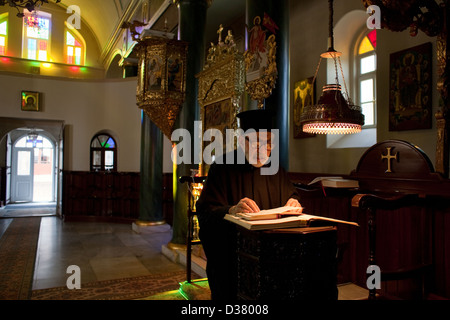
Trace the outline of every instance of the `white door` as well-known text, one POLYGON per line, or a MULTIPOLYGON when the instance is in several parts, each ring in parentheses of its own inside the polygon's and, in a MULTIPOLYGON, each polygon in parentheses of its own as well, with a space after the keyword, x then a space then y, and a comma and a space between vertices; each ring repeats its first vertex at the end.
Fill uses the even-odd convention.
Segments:
POLYGON ((13 159, 12 163, 16 165, 12 168, 11 185, 11 202, 33 202, 33 193, 34 171, 34 148, 17 148, 17 147, 13 149, 13 159))

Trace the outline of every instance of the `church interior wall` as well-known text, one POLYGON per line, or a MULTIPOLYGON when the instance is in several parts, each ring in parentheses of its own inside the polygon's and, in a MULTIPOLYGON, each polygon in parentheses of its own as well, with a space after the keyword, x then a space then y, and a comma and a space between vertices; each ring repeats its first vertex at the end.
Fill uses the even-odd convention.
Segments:
MULTIPOLYGON (((292 126, 293 108, 293 90, 295 82, 314 76, 321 55, 328 47, 328 26, 329 14, 327 1, 290 1, 290 61, 291 71, 290 75, 291 95, 290 99, 291 121, 289 171, 294 172, 315 173, 348 174, 357 166, 358 161, 367 148, 327 149, 326 136, 317 136, 310 138, 295 139, 292 126)), ((377 142, 389 139, 397 139, 409 141, 420 147, 434 163, 436 150, 436 128, 434 114, 437 109, 439 96, 436 87, 436 59, 433 60, 433 126, 430 130, 389 131, 388 123, 389 97, 389 64, 390 54, 428 42, 433 44, 433 57, 436 57, 436 38, 429 37, 421 32, 415 37, 409 36, 409 29, 402 32, 394 32, 386 30, 378 30, 377 63, 378 67, 377 76, 377 142)), ((360 0, 334 2, 334 27, 348 13, 354 10, 364 10, 360 0)), ((316 79, 316 99, 319 98, 327 78, 326 62, 322 62, 316 79)), ((338 43, 337 39, 335 49, 339 51, 344 51, 348 49, 337 47, 338 43)), ((335 38, 339 38, 339 34, 335 34, 335 38)), ((351 91, 351 82, 348 89, 351 91)))
POLYGON ((135 102, 136 86, 136 79, 128 79, 97 81, 60 80, 24 76, 0 75, 0 82, 4 85, 0 86, 0 113, 5 117, 56 120, 64 120, 67 127, 65 141, 65 170, 78 171, 89 171, 89 163, 90 159, 89 150, 92 137, 100 131, 105 130, 113 132, 118 144, 118 171, 129 172, 138 172, 140 168, 140 111, 135 102), (43 104, 41 112, 29 112, 21 111, 20 104, 20 96, 21 90, 37 91, 43 93, 43 104))

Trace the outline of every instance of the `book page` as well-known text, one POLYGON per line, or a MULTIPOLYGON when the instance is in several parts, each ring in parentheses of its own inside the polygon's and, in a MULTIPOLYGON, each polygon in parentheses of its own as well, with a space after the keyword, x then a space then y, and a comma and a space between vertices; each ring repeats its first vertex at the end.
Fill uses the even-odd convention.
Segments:
POLYGON ((304 209, 301 207, 296 207, 286 206, 282 206, 284 207, 273 208, 275 209, 262 210, 256 213, 244 213, 247 215, 258 215, 275 214, 279 214, 284 213, 290 211, 294 211, 294 212, 300 209, 304 209))

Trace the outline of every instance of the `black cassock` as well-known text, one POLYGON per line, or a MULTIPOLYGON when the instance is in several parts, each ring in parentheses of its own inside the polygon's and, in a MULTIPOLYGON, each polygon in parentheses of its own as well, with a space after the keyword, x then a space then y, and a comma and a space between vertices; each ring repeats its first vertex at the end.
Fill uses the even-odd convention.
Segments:
MULTIPOLYGON (((212 164, 209 170, 207 179, 200 197, 196 206, 200 229, 199 235, 207 258, 207 274, 213 300, 232 300, 237 298, 237 265, 236 242, 236 226, 223 219, 228 210, 242 199, 246 197, 255 201, 261 210, 276 208, 285 205, 290 198, 299 199, 293 184, 289 179, 285 170, 281 166, 275 175, 261 175, 261 168, 256 168, 247 162, 244 164, 212 164)), ((235 163, 237 154, 235 150, 235 163)))

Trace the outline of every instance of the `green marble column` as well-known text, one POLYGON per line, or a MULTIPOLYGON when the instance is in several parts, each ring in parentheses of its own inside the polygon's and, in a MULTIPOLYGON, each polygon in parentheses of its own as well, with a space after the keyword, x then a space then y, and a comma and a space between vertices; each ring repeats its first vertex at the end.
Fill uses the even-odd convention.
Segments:
POLYGON ((163 135, 159 128, 155 125, 145 113, 141 110, 141 141, 140 176, 140 206, 139 219, 136 223, 139 225, 154 225, 165 224, 162 209, 162 196, 163 172, 162 168, 163 164, 163 135))
MULTIPOLYGON (((195 75, 200 72, 203 68, 205 56, 205 35, 206 17, 208 5, 208 0, 179 0, 179 39, 189 43, 187 62, 186 87, 186 98, 177 121, 176 127, 186 129, 190 132, 192 144, 192 158, 193 156, 194 121, 199 120, 198 87, 198 83, 195 75)), ((173 178, 174 194, 173 237, 169 245, 173 246, 186 244, 187 234, 187 224, 188 190, 186 184, 180 184, 178 178, 187 175, 191 175, 191 169, 197 169, 199 165, 191 164, 181 164, 174 168, 173 178)))
POLYGON ((289 48, 289 0, 247 0, 247 13, 246 15, 247 25, 253 26, 253 20, 256 16, 260 16, 262 21, 265 12, 269 15, 279 28, 276 32, 277 52, 277 61, 278 77, 276 85, 271 96, 265 100, 265 107, 274 111, 276 115, 276 122, 275 127, 279 130, 280 138, 279 143, 280 161, 280 165, 289 171, 289 129, 291 125, 290 120, 290 78, 289 65, 290 61, 289 48))

